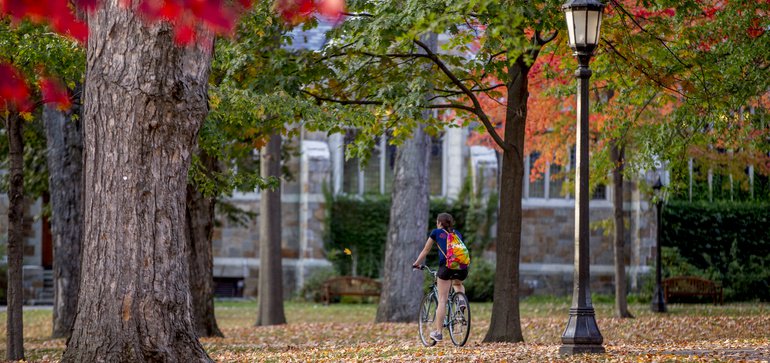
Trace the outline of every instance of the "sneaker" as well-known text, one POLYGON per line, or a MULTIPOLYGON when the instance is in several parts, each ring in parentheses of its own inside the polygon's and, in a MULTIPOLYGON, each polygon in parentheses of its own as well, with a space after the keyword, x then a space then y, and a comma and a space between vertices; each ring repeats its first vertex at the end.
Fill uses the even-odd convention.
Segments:
POLYGON ((429 333, 430 338, 437 342, 442 341, 443 337, 441 332, 436 331, 429 333))

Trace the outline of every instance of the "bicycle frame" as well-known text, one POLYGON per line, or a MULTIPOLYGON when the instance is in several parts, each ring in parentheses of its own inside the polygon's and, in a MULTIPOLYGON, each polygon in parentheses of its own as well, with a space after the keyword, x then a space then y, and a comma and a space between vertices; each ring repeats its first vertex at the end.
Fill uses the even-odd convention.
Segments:
MULTIPOLYGON (((450 317, 454 314, 454 310, 452 304, 450 303, 453 299, 455 294, 454 287, 451 285, 446 303, 446 313, 443 320, 443 327, 448 329, 450 322, 450 317)), ((432 270, 429 266, 425 265, 421 265, 419 269, 422 270, 427 271, 432 278, 432 282, 430 290, 431 292, 436 298, 438 301, 439 295, 437 285, 437 270, 432 270)))

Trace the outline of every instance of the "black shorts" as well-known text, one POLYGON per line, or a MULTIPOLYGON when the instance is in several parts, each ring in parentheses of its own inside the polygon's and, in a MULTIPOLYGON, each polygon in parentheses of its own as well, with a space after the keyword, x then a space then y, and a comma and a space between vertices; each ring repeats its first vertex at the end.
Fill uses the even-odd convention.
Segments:
POLYGON ((466 279, 468 274, 468 269, 453 270, 448 268, 444 265, 441 265, 438 270, 437 277, 443 280, 458 280, 462 281, 466 279))

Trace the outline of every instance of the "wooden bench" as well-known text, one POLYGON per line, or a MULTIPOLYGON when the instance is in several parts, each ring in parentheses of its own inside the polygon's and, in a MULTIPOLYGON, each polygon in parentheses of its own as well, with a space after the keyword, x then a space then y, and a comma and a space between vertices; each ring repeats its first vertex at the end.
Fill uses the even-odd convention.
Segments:
POLYGON ((322 286, 324 304, 329 304, 334 296, 380 296, 381 286, 380 282, 370 278, 349 276, 338 277, 332 278, 324 282, 322 286))
POLYGON ((712 298, 715 305, 719 304, 723 304, 723 296, 722 287, 712 281, 703 278, 692 276, 679 276, 666 279, 661 282, 664 290, 664 298, 667 303, 671 297, 692 297, 699 296, 712 298))

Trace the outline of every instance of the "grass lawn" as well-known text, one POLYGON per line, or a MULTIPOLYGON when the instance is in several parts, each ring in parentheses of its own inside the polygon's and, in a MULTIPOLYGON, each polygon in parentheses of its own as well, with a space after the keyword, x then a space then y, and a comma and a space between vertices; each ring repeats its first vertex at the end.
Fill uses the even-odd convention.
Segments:
MULTIPOLYGON (((439 361, 443 362, 496 361, 559 361, 576 362, 593 361, 652 362, 675 361, 702 362, 721 361, 725 362, 770 361, 770 303, 728 304, 724 306, 669 304, 669 314, 650 313, 648 305, 630 305, 637 319, 619 319, 612 317, 612 303, 596 303, 597 321, 603 335, 607 354, 563 358, 558 355, 561 334, 567 321, 569 299, 535 298, 522 301, 522 322, 526 343, 508 344, 481 344, 489 323, 491 304, 472 303, 473 327, 468 344, 462 348, 454 348, 448 338, 431 349, 422 347, 417 336, 417 324, 373 324, 376 304, 337 304, 326 306, 308 303, 286 302, 287 326, 254 327, 257 308, 253 301, 216 302, 217 319, 226 338, 205 338, 201 340, 213 359, 223 362, 350 361, 439 361)), ((25 344, 27 360, 36 361, 57 361, 64 347, 64 341, 48 339, 51 328, 51 309, 25 311, 25 344)), ((5 323, 0 328, 0 354, 5 355, 5 323)), ((0 318, 4 322, 7 315, 2 311, 0 318)))

